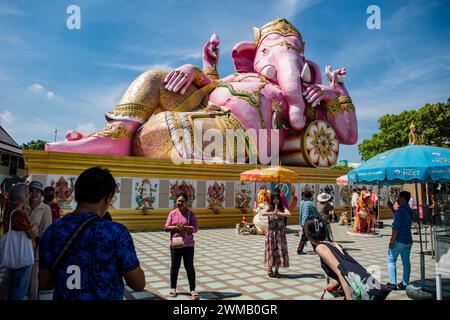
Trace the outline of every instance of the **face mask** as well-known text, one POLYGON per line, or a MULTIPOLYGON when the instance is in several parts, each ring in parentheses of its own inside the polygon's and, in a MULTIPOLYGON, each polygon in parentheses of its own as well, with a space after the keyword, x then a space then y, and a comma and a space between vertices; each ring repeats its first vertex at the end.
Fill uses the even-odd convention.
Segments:
POLYGON ((45 202, 50 202, 54 200, 54 195, 46 195, 44 198, 45 202))

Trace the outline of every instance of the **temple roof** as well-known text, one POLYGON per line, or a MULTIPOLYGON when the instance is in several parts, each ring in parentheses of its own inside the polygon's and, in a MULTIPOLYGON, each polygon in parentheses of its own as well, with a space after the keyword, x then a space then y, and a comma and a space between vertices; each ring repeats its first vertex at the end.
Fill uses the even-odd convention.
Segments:
POLYGON ((3 150, 9 153, 12 153, 17 155, 21 155, 22 153, 22 149, 20 145, 15 142, 2 126, 0 126, 0 150, 3 150))

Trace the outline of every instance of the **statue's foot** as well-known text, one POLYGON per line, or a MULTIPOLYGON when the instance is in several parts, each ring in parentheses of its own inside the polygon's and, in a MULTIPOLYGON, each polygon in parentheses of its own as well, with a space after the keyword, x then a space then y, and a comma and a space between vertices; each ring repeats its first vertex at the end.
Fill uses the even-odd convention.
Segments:
POLYGON ((94 136, 90 136, 79 140, 69 141, 64 141, 46 144, 45 151, 56 152, 82 153, 85 154, 109 155, 118 156, 129 156, 131 148, 131 140, 126 137, 121 138, 116 141, 108 137, 94 136))
POLYGON ((90 154, 121 156, 129 156, 131 149, 131 139, 136 126, 134 125, 129 129, 130 126, 126 123, 118 122, 107 123, 104 129, 91 135, 82 137, 76 137, 79 139, 72 139, 60 142, 46 144, 45 149, 46 151, 55 152, 64 152, 90 154))
POLYGON ((72 130, 67 132, 66 131, 65 137, 67 141, 73 141, 80 140, 87 137, 88 135, 81 133, 78 132, 74 130, 72 130))

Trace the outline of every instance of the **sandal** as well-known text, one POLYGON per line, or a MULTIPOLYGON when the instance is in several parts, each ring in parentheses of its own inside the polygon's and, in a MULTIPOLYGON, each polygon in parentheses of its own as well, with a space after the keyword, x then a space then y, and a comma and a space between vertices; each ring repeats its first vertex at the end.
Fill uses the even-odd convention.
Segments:
POLYGON ((191 294, 192 300, 198 300, 199 298, 199 293, 198 295, 197 291, 191 291, 191 294))
POLYGON ((170 293, 169 291, 169 296, 172 297, 176 297, 177 295, 176 289, 171 289, 170 293))
POLYGON ((281 278, 281 274, 277 272, 275 272, 274 275, 276 278, 281 278))
POLYGON ((275 276, 274 272, 270 271, 272 272, 268 272, 268 276, 272 278, 275 277, 275 276))

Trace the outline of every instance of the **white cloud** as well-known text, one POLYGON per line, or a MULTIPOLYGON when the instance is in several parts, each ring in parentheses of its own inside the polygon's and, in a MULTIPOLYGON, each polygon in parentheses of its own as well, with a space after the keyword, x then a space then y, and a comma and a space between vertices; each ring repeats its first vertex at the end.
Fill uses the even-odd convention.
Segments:
MULTIPOLYGON (((411 1, 408 5, 401 8, 384 20, 381 31, 369 35, 366 29, 359 29, 337 49, 330 59, 336 66, 345 65, 349 72, 347 80, 349 84, 348 88, 356 107, 358 120, 369 121, 374 124, 378 118, 385 114, 396 114, 406 110, 421 108, 426 102, 433 103, 446 100, 450 90, 448 74, 446 70, 450 62, 450 55, 444 54, 449 50, 444 46, 435 46, 423 59, 424 55, 417 51, 405 56, 402 51, 407 43, 405 24, 399 21, 407 21, 406 26, 419 16, 426 15, 436 5, 423 2, 411 1), (368 70, 377 65, 377 71, 375 75, 367 74, 362 81, 351 83, 352 70, 356 73, 360 70, 368 70), (387 32, 387 30, 398 29, 398 32, 387 32)), ((372 130, 370 135, 376 131, 372 130)))
POLYGON ((417 80, 421 80, 423 81, 432 79, 448 66, 450 63, 450 56, 435 56, 429 59, 415 63, 406 65, 401 63, 399 63, 393 68, 389 71, 386 77, 382 83, 383 86, 392 86, 399 85, 413 81, 417 80))
POLYGON ((367 83, 362 88, 350 91, 357 110, 357 115, 359 120, 376 120, 379 116, 390 113, 396 114, 408 109, 414 109, 419 108, 428 102, 431 103, 442 101, 446 101, 450 87, 447 80, 441 81, 440 77, 447 77, 443 71, 450 62, 450 56, 436 56, 424 61, 420 61, 407 64, 405 63, 399 63, 392 67, 379 79, 374 79, 367 83))
POLYGON ((56 97, 55 96, 54 92, 51 91, 46 89, 43 85, 36 83, 34 83, 34 84, 28 87, 27 89, 34 92, 38 93, 42 93, 45 94, 48 99, 52 99, 56 97))
MULTIPOLYGON (((275 19, 283 17, 292 20, 301 12, 323 1, 324 0, 278 0, 269 2, 263 5, 255 1, 241 1, 238 8, 243 14, 236 15, 234 10, 225 2, 206 2, 203 6, 204 11, 215 10, 220 13, 213 15, 206 15, 200 11, 192 13, 188 21, 202 21, 201 25, 193 22, 188 29, 184 20, 165 22, 162 28, 170 31, 171 37, 157 46, 152 47, 147 44, 139 45, 128 43, 122 47, 126 51, 154 58, 171 59, 173 64, 177 65, 182 61, 186 60, 201 59, 203 45, 215 31, 222 41, 220 45, 221 58, 229 58, 232 47, 240 41, 253 41, 253 27, 260 27, 275 19), (189 35, 189 43, 183 39, 178 39, 179 35, 189 35)), ((152 29, 156 25, 161 25, 161 21, 146 17, 144 26, 152 29)))
POLYGON ((426 1, 409 1, 409 3, 401 8, 399 10, 383 23, 388 29, 397 29, 414 23, 416 19, 422 19, 430 15, 430 14, 439 4, 438 2, 426 1))
POLYGON ((15 118, 12 114, 12 113, 7 110, 6 110, 0 113, 0 125, 3 126, 8 126, 14 123, 16 119, 15 118))
POLYGON ((23 12, 16 8, 5 4, 0 4, 0 15, 23 15, 23 12))
POLYGON ((151 48, 144 47, 137 45, 128 45, 125 49, 130 52, 138 54, 145 56, 163 58, 169 57, 175 59, 197 59, 202 57, 202 47, 196 48, 188 48, 182 47, 174 49, 163 49, 165 50, 160 49, 156 50, 151 48))
POLYGON ((144 72, 153 69, 158 69, 169 70, 173 68, 170 63, 166 63, 139 65, 126 64, 116 63, 101 63, 100 65, 105 67, 109 67, 113 68, 122 69, 133 71, 144 72))
POLYGON ((311 7, 321 2, 323 0, 283 0, 279 1, 275 1, 276 5, 274 9, 270 11, 274 16, 279 17, 284 17, 288 19, 294 18, 298 13, 311 7))
POLYGON ((34 84, 28 87, 28 89, 34 92, 41 92, 45 89, 44 88, 41 84, 34 83, 34 84))
MULTIPOLYGON (((435 55, 426 60, 410 62, 400 61, 390 67, 386 67, 386 72, 376 79, 369 78, 367 82, 354 89, 349 88, 357 113, 359 138, 358 143, 365 139, 370 138, 377 130, 376 120, 381 116, 387 114, 398 114, 403 111, 407 110, 418 109, 426 103, 434 103, 446 101, 449 95, 450 89, 448 82, 448 75, 445 71, 450 62, 450 56, 446 55, 435 55)), ((348 159, 356 161, 359 158, 357 149, 357 145, 353 146, 342 146, 339 159, 348 159)))
POLYGON ((96 127, 93 123, 82 123, 84 124, 80 124, 76 127, 76 131, 79 131, 77 132, 88 134, 98 131, 96 127))
POLYGON ((12 47, 23 47, 19 49, 23 49, 24 46, 26 46, 26 43, 19 35, 15 34, 7 34, 3 33, 5 34, 0 34, 0 43, 4 43, 5 46, 12 47))
POLYGON ((14 139, 19 143, 24 143, 33 140, 41 139, 42 140, 53 141, 55 129, 59 126, 39 118, 25 119, 25 117, 20 121, 16 122, 14 126, 9 129, 10 133, 14 134, 14 139))

